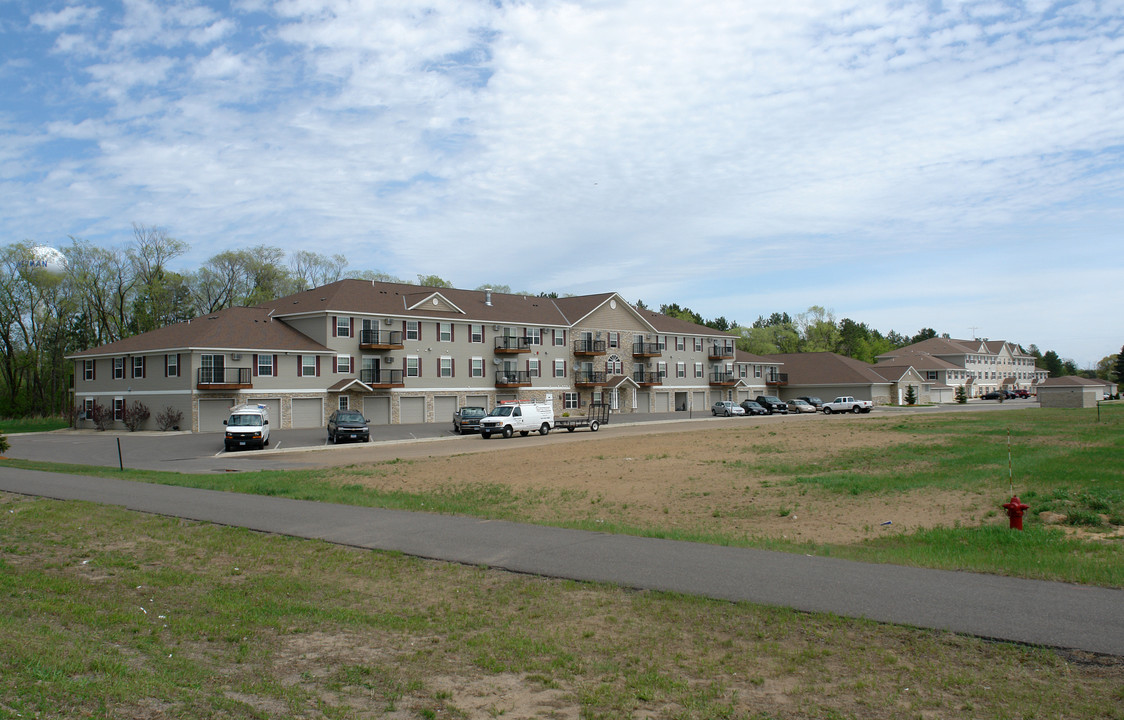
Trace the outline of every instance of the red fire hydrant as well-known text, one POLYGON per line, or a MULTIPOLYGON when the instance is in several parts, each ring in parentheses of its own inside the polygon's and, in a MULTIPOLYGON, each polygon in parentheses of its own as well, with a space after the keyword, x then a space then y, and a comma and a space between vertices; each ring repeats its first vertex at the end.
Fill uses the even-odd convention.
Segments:
POLYGON ((1023 515, 1029 506, 1021 502, 1016 494, 1010 501, 1002 505, 1006 510, 1009 520, 1009 529, 1023 530, 1023 515))

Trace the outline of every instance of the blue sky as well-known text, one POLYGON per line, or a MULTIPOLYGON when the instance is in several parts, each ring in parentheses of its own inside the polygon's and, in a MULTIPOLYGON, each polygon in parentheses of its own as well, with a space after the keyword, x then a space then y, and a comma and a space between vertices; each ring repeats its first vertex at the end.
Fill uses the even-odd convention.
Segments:
POLYGON ((583 293, 613 290, 654 307, 667 301, 748 324, 759 315, 819 305, 877 328, 911 334, 922 328, 1037 344, 1087 366, 1124 345, 1124 3, 1113 2, 962 2, 628 0, 573 2, 306 0, 199 2, 0 0, 0 243, 29 240, 62 247, 72 235, 114 247, 130 240, 132 222, 163 227, 193 249, 180 263, 187 269, 225 248, 262 244, 348 255, 351 270, 372 269, 407 278, 434 273, 462 288, 495 282, 520 290, 583 293))

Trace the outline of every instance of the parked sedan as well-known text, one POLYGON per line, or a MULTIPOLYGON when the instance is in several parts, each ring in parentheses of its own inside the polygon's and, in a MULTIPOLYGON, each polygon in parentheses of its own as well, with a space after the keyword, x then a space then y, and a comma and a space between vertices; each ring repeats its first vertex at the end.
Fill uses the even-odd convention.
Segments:
POLYGON ((790 412, 803 413, 813 413, 817 412, 816 407, 800 398, 787 401, 788 408, 790 412))
POLYGON ((822 410, 824 402, 821 398, 814 396, 801 396, 797 398, 806 402, 815 407, 816 411, 822 410))
POLYGON ((330 415, 327 426, 328 441, 334 443, 344 440, 350 440, 366 442, 370 441, 370 435, 368 421, 360 412, 351 410, 336 410, 330 415))
POLYGON ((487 415, 485 408, 476 406, 467 406, 456 410, 453 414, 453 431, 460 434, 479 431, 481 419, 487 415))
POLYGON ((743 400, 740 404, 746 415, 765 415, 769 414, 767 409, 762 406, 758 403, 752 400, 743 400))
POLYGON ((745 411, 742 407, 729 400, 715 402, 712 408, 712 414, 716 416, 721 415, 727 417, 737 415, 744 415, 745 411))

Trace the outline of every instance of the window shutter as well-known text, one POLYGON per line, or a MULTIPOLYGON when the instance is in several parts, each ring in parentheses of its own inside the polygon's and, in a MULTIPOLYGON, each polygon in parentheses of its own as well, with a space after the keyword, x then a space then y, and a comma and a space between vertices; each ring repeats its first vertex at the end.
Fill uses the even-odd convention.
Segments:
POLYGON ((252 354, 252 376, 257 377, 258 375, 258 354, 252 354))
MULTIPOLYGON (((418 359, 418 376, 419 378, 423 376, 422 368, 423 362, 422 364, 422 359, 420 356, 418 359)), ((420 322, 419 324, 419 333, 420 331, 420 322)))
POLYGON ((355 337, 355 325, 354 318, 349 317, 348 333, 348 337, 355 337))
POLYGON ((96 359, 92 361, 92 371, 91 373, 92 379, 96 380, 96 373, 97 361, 96 359))
POLYGON ((147 377, 146 376, 147 360, 147 356, 142 356, 142 373, 141 375, 142 379, 147 377))
POLYGON ((454 378, 455 376, 455 358, 451 358, 451 374, 454 378))
POLYGON ((354 369, 354 363, 355 359, 353 355, 352 357, 349 358, 349 373, 354 374, 355 370, 354 369))
POLYGON ((169 365, 168 361, 169 357, 166 353, 165 357, 164 368, 164 377, 169 377, 169 365))
POLYGON ((181 359, 180 354, 177 353, 176 374, 177 378, 181 373, 181 359))
POLYGON ((332 316, 332 337, 338 337, 338 320, 337 316, 332 316))
POLYGON ((315 358, 315 376, 319 378, 321 374, 320 361, 321 363, 321 358, 318 354, 315 358))
POLYGON ((303 355, 296 355, 297 369, 297 377, 303 377, 303 355))
POLYGON ((450 323, 450 341, 455 341, 455 323, 450 323))

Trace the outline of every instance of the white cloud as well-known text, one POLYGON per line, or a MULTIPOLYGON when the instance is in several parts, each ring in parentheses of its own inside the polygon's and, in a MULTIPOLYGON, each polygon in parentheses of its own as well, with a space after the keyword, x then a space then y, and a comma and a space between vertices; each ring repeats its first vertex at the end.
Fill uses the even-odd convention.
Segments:
POLYGON ((47 32, 54 32, 74 26, 94 22, 100 12, 100 8, 77 5, 72 5, 56 12, 43 12, 35 13, 30 16, 30 22, 47 32))

